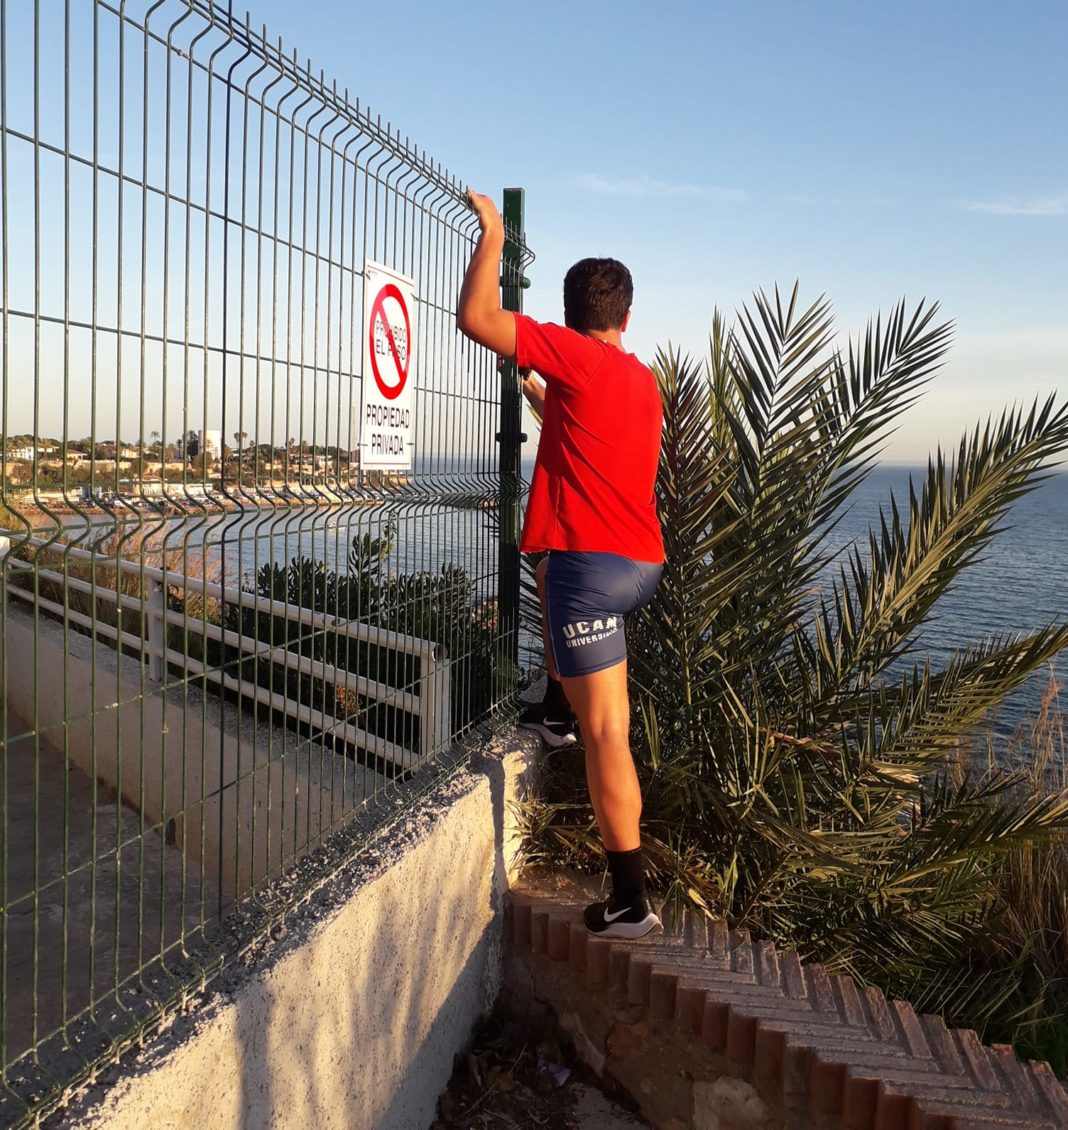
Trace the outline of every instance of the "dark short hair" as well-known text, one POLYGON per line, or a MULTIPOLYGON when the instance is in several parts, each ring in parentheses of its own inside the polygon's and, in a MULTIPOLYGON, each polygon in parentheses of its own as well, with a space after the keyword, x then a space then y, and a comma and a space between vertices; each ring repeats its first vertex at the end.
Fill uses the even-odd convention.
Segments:
POLYGON ((579 332, 615 329, 621 327, 631 307, 633 299, 633 282, 629 270, 621 263, 611 258, 585 258, 574 264, 565 275, 563 296, 565 325, 579 332))

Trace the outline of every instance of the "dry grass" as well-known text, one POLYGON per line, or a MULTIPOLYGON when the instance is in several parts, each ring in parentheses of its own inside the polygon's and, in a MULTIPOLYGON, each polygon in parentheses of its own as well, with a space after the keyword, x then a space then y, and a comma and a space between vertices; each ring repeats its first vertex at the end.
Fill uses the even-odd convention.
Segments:
MULTIPOLYGON (((1011 969, 1019 980, 1018 1011, 1010 1038, 1021 1055, 1048 1060, 1061 1077, 1068 1075, 1068 836, 1062 832, 1014 845, 1005 853, 998 875, 996 905, 989 924, 990 961, 1011 969)), ((1015 768, 1023 773, 1020 789, 1040 797, 1068 793, 1068 745, 1066 741, 1066 720, 1060 704, 1060 685, 1052 672, 1035 714, 1006 739, 989 728, 970 749, 964 750, 954 768, 957 773, 1015 768)))
MULTIPOLYGON (((151 592, 152 578, 141 569, 133 570, 121 567, 124 562, 161 570, 176 577, 175 583, 167 585, 169 606, 182 608, 190 620, 217 624, 221 622, 221 607, 218 599, 187 588, 178 578, 189 578, 217 583, 221 581, 221 567, 203 545, 169 548, 164 547, 164 532, 137 530, 126 532, 116 530, 92 544, 93 559, 78 558, 68 552, 70 546, 60 543, 38 548, 27 547, 19 553, 41 570, 48 570, 146 604, 151 592)), ((40 592, 97 622, 115 626, 121 621, 122 630, 143 635, 142 623, 145 609, 124 608, 121 613, 115 601, 107 596, 94 596, 56 581, 38 580, 40 592)), ((33 576, 28 571, 17 575, 16 583, 26 589, 33 589, 33 576)))
MULTIPOLYGON (((1028 950, 1044 974, 1052 978, 1068 975, 1068 851, 1068 836, 1056 834, 1013 847, 1006 855, 1001 884, 1002 910, 999 923, 1009 934, 1013 944, 1028 950)), ((1052 673, 1033 717, 1021 724, 1007 740, 988 729, 983 735, 978 749, 963 759, 965 765, 978 761, 980 769, 1017 768, 1024 774, 1020 788, 1038 796, 1068 793, 1068 752, 1065 722, 1059 699, 1060 685, 1052 673)))

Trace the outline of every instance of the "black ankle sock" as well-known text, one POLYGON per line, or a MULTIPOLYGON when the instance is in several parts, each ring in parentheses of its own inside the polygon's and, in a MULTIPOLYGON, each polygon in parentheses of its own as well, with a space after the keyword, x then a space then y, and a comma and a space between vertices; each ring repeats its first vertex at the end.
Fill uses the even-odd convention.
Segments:
POLYGON ((546 690, 543 702, 548 714, 553 717, 568 716, 572 712, 560 681, 548 676, 546 690))
POLYGON ((643 895, 645 887, 644 867, 642 849, 639 847, 633 850, 620 852, 606 851, 612 883, 613 897, 617 905, 634 905, 643 895))

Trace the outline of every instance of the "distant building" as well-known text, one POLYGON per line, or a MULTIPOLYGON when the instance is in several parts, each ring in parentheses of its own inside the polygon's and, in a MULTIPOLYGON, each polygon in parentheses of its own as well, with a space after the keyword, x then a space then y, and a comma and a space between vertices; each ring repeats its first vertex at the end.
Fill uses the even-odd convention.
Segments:
POLYGON ((15 460, 31 460, 55 454, 59 449, 54 445, 29 444, 7 450, 7 458, 15 460))
POLYGON ((201 430, 200 437, 200 451, 211 459, 221 459, 223 447, 221 430, 201 430))
POLYGON ((143 498, 163 498, 168 497, 180 500, 184 498, 206 498, 214 494, 214 485, 206 483, 164 483, 157 481, 139 483, 136 490, 115 492, 111 490, 93 490, 87 485, 83 485, 80 493, 82 502, 93 503, 111 508, 122 502, 134 503, 143 498))

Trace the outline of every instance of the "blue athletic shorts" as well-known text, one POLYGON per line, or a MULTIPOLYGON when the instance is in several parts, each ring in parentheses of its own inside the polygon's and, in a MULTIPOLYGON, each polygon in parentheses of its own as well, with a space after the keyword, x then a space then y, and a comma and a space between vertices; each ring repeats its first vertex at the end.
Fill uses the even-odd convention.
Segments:
POLYGON ((545 612, 553 657, 558 673, 565 678, 586 675, 615 665, 625 660, 627 654, 623 617, 645 606, 651 599, 662 574, 663 565, 637 561, 617 554, 597 552, 550 551, 545 579, 545 612))

